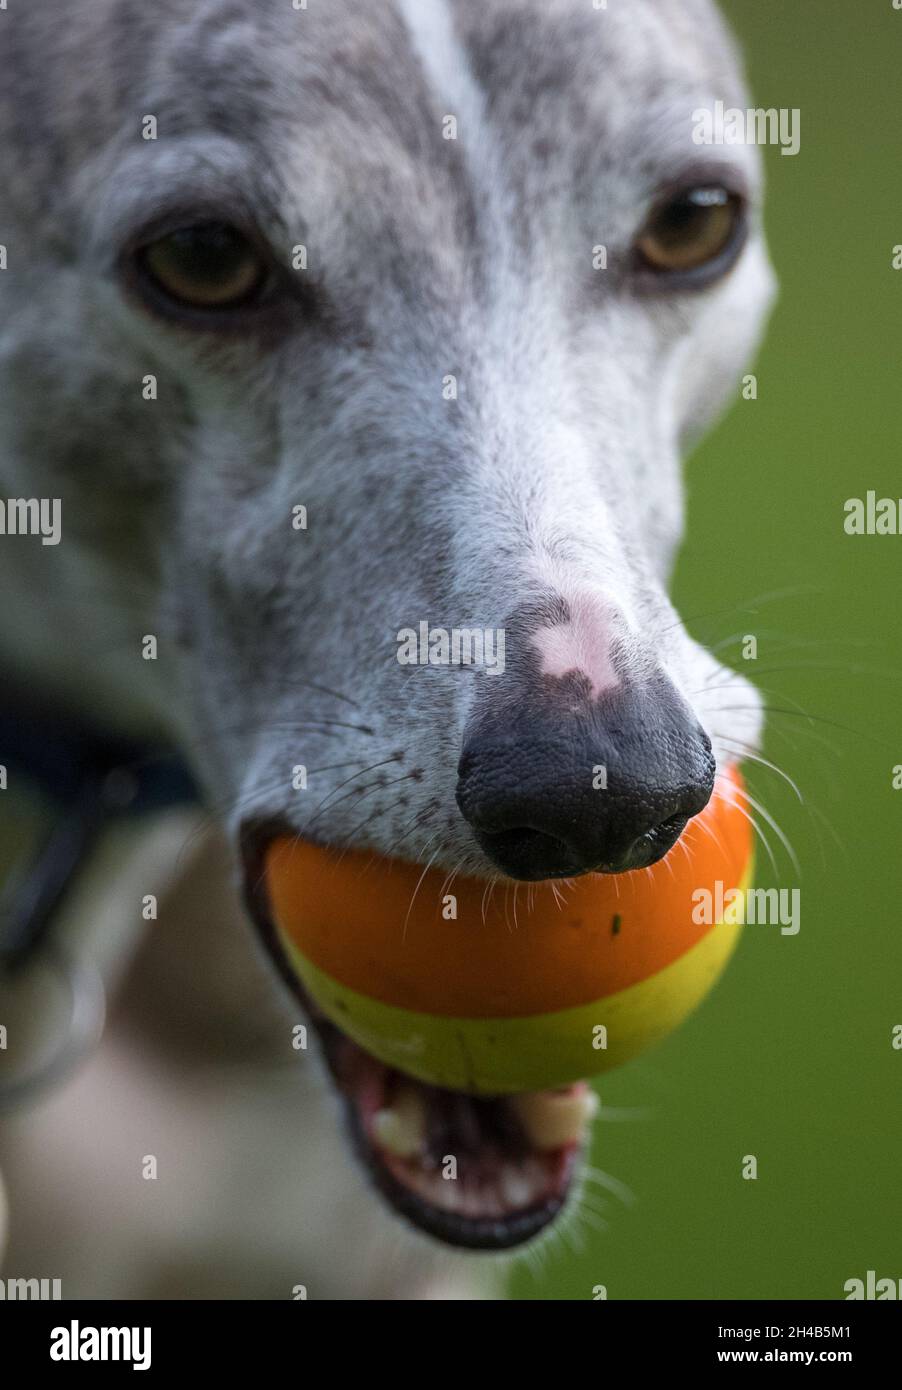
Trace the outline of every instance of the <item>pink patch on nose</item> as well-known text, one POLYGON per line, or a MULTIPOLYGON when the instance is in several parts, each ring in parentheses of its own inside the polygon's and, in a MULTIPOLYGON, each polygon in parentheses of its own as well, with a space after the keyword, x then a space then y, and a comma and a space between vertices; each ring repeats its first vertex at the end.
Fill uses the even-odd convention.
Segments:
POLYGON ((593 699, 618 685, 619 679, 611 661, 612 627, 604 605, 594 597, 581 595, 568 599, 570 621, 538 629, 531 639, 541 658, 540 674, 559 678, 572 673, 577 673, 589 679, 593 699))

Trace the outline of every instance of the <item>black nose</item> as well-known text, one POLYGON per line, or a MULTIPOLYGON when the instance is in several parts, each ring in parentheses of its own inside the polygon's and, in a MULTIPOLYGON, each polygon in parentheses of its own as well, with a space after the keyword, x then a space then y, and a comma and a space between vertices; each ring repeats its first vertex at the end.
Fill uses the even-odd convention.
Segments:
POLYGON ((641 687, 622 686, 579 712, 524 705, 481 719, 466 737, 458 771, 457 802, 483 851, 507 876, 523 880, 567 877, 590 871, 614 873, 648 866, 663 856, 678 839, 688 820, 706 806, 713 788, 715 767, 710 741, 672 685, 663 679, 641 687))

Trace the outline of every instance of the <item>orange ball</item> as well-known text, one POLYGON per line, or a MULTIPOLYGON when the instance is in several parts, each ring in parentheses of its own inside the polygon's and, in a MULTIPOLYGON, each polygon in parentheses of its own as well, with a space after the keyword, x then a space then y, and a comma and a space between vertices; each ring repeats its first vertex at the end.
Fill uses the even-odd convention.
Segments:
POLYGON ((267 888, 280 947, 311 998, 342 1031, 380 1060, 429 1083, 483 1095, 552 1088, 606 1071, 668 1034, 703 997, 719 975, 736 941, 740 926, 705 920, 704 889, 716 903, 732 889, 748 886, 751 864, 751 829, 739 803, 740 774, 732 768, 719 778, 715 795, 663 861, 650 868, 621 875, 588 875, 565 882, 524 884, 453 878, 438 870, 359 851, 337 851, 285 837, 272 843, 266 859, 267 888))

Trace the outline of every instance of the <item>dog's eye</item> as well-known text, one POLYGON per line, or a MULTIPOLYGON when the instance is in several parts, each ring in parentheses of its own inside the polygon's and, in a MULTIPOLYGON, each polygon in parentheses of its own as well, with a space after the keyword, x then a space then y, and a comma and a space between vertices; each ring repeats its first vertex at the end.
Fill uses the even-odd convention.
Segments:
POLYGON ((239 230, 224 223, 209 222, 178 229, 144 246, 137 256, 139 270, 155 289, 182 306, 212 312, 233 309, 246 305, 258 295, 267 277, 267 266, 255 247, 239 230))
POLYGON ((741 198, 721 186, 691 188, 669 199, 654 210, 638 238, 637 249, 641 265, 658 274, 683 274, 709 267, 713 270, 722 262, 725 270, 730 251, 739 249, 744 222, 744 204, 741 198))

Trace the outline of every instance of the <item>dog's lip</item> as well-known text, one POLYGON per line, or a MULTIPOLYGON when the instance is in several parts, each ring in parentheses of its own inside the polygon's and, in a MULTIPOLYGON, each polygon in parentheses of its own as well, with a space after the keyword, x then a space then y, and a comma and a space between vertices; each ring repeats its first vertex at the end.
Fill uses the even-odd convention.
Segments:
MULTIPOLYGON (((567 1201, 578 1166, 583 1140, 570 1142, 543 1153, 525 1155, 545 1166, 545 1183, 533 1181, 527 1200, 519 1206, 511 1202, 505 1210, 496 1203, 488 1214, 468 1214, 428 1200, 413 1180, 417 1177, 403 1159, 395 1158, 374 1141, 371 1123, 372 1106, 363 1105, 349 1082, 344 1062, 349 1048, 374 1067, 382 1066, 321 1013, 309 996, 285 956, 270 911, 264 873, 265 851, 272 839, 287 832, 284 823, 269 821, 248 827, 242 838, 247 905, 262 939, 281 976, 313 1022, 331 1076, 343 1100, 352 1141, 377 1190, 397 1213, 428 1235, 448 1245, 471 1250, 498 1251, 521 1245, 534 1238, 558 1216, 567 1201)), ((405 1085, 460 1102, 467 1100, 462 1093, 446 1092, 393 1072, 405 1085)), ((479 1105, 497 1106, 500 1113, 509 1103, 507 1098, 484 1098, 479 1105)))

